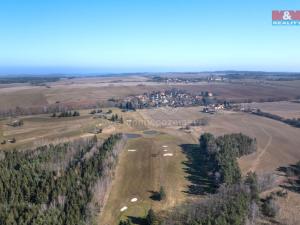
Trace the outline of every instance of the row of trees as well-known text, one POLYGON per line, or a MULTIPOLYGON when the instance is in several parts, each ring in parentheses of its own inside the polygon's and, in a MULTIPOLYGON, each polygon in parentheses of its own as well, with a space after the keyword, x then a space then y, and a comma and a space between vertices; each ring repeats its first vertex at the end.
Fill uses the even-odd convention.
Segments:
POLYGON ((104 111, 101 109, 94 109, 90 111, 90 114, 94 114, 101 113, 104 111))
POLYGON ((258 109, 256 112, 252 112, 253 114, 265 117, 279 121, 281 121, 282 122, 298 128, 300 128, 300 118, 287 119, 280 116, 265 112, 262 111, 258 109))
POLYGON ((53 117, 59 117, 57 118, 66 117, 73 117, 80 116, 80 113, 77 111, 72 111, 74 112, 70 111, 64 111, 62 112, 61 112, 57 114, 58 113, 54 113, 50 116, 53 117))
POLYGON ((45 146, 27 152, 9 151, 5 152, 3 159, 0 162, 0 224, 30 225, 40 225, 51 224, 59 225, 90 224, 91 218, 96 209, 98 212, 103 204, 103 198, 93 206, 91 202, 94 191, 102 194, 106 192, 111 179, 112 173, 116 163, 118 152, 116 147, 121 139, 121 134, 111 135, 101 146, 96 137, 83 143, 75 145, 68 143, 45 146), (57 162, 65 161, 64 166, 58 166, 57 162), (96 190, 95 187, 98 183, 98 189, 101 185, 101 190, 96 190))
POLYGON ((122 117, 117 114, 113 114, 110 119, 110 121, 115 122, 123 123, 124 122, 122 117))
POLYGON ((101 101, 90 101, 85 103, 81 102, 62 102, 58 101, 55 103, 43 105, 31 106, 17 106, 13 108, 6 108, 4 107, 0 108, 0 117, 5 117, 9 116, 16 117, 14 116, 28 115, 47 114, 51 114, 59 112, 76 110, 97 108, 102 107, 100 108, 112 107, 113 105, 105 100, 101 101))

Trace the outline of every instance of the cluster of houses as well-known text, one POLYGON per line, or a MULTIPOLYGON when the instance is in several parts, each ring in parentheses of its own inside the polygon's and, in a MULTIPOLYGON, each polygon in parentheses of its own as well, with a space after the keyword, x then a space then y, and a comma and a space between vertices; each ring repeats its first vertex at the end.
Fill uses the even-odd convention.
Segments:
POLYGON ((207 81, 212 81, 221 82, 226 80, 227 79, 223 77, 225 76, 213 75, 207 75, 209 76, 195 77, 174 77, 170 76, 166 77, 160 76, 156 76, 152 77, 152 81, 158 82, 175 83, 191 83, 207 81))
POLYGON ((218 82, 219 80, 219 82, 224 81, 227 79, 222 76, 216 76, 212 75, 208 77, 208 81, 214 81, 218 82))
POLYGON ((214 96, 213 93, 205 91, 198 94, 191 94, 184 90, 176 89, 175 88, 169 90, 147 93, 141 95, 133 96, 129 96, 119 102, 119 107, 125 110, 130 110, 146 108, 167 106, 174 107, 195 106, 204 104, 204 98, 211 98, 214 96))
POLYGON ((218 104, 214 104, 208 105, 209 106, 203 108, 203 112, 206 113, 214 114, 215 113, 220 110, 224 110, 226 106, 225 104, 220 104, 216 103, 218 104))

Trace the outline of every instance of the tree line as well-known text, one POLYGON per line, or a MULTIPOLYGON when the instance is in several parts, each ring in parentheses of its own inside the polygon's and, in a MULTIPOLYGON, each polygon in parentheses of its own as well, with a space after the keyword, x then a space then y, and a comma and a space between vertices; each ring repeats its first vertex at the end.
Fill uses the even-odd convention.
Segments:
POLYGON ((119 114, 113 114, 110 119, 110 121, 114 122, 118 122, 122 124, 124 123, 123 118, 124 117, 117 115, 119 114))
POLYGON ((46 77, 42 76, 44 77, 27 76, 29 77, 1 77, 0 80, 0 84, 5 84, 20 83, 24 83, 39 84, 43 84, 47 82, 55 82, 60 80, 62 78, 60 77, 51 77, 53 76, 46 77))
POLYGON ((80 115, 79 111, 65 111, 58 113, 54 112, 51 116, 52 117, 59 117, 57 118, 66 117, 73 117, 80 116, 80 115))
POLYGON ((280 121, 294 127, 300 128, 300 118, 287 119, 277 115, 265 112, 262 111, 258 109, 257 111, 253 112, 252 113, 256 115, 261 116, 272 119, 279 121, 280 121))
POLYGON ((48 114, 59 113, 59 112, 83 109, 89 109, 99 107, 111 107, 112 105, 108 103, 109 102, 103 100, 102 102, 98 101, 86 103, 78 102, 67 103, 67 102, 63 103, 59 101, 55 103, 43 105, 33 106, 28 107, 24 106, 24 107, 17 106, 13 108, 8 108, 2 107, 0 110, 0 117, 14 116, 31 115, 44 114, 48 114))

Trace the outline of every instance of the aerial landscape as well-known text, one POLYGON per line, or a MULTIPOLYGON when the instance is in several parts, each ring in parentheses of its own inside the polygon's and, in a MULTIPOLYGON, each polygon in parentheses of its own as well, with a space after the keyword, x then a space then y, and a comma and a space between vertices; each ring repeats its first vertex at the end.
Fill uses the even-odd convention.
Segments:
MULTIPOLYGON (((300 79, 299 46, 292 46, 300 37, 299 26, 286 25, 274 26, 271 22, 272 10, 299 10, 300 5, 298 1, 261 3, 257 0, 244 4, 229 0, 217 6, 207 1, 149 1, 141 2, 135 1, 106 3, 99 1, 17 1, 0 2, 0 22, 4 26, 0 33, 0 102, 0 224, 7 225, 273 225, 300 225, 300 79), (202 21, 214 10, 225 14, 217 15, 206 23, 202 21), (228 10, 235 9, 245 24, 240 24, 228 10), (229 23, 227 30, 219 24, 220 20, 229 23), (254 12, 259 12, 255 21, 249 21, 254 12), (286 45, 276 45, 286 40, 286 45)), ((284 19, 291 11, 282 11, 284 19)), ((294 22, 300 21, 300 17, 295 17, 294 22)))

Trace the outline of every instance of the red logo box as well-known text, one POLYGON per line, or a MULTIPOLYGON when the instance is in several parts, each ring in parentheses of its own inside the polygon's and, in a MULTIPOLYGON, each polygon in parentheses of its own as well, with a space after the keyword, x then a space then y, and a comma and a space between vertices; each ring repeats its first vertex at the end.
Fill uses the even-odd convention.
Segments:
POLYGON ((300 10, 273 10, 272 13, 272 18, 273 22, 275 20, 300 20, 300 10))

